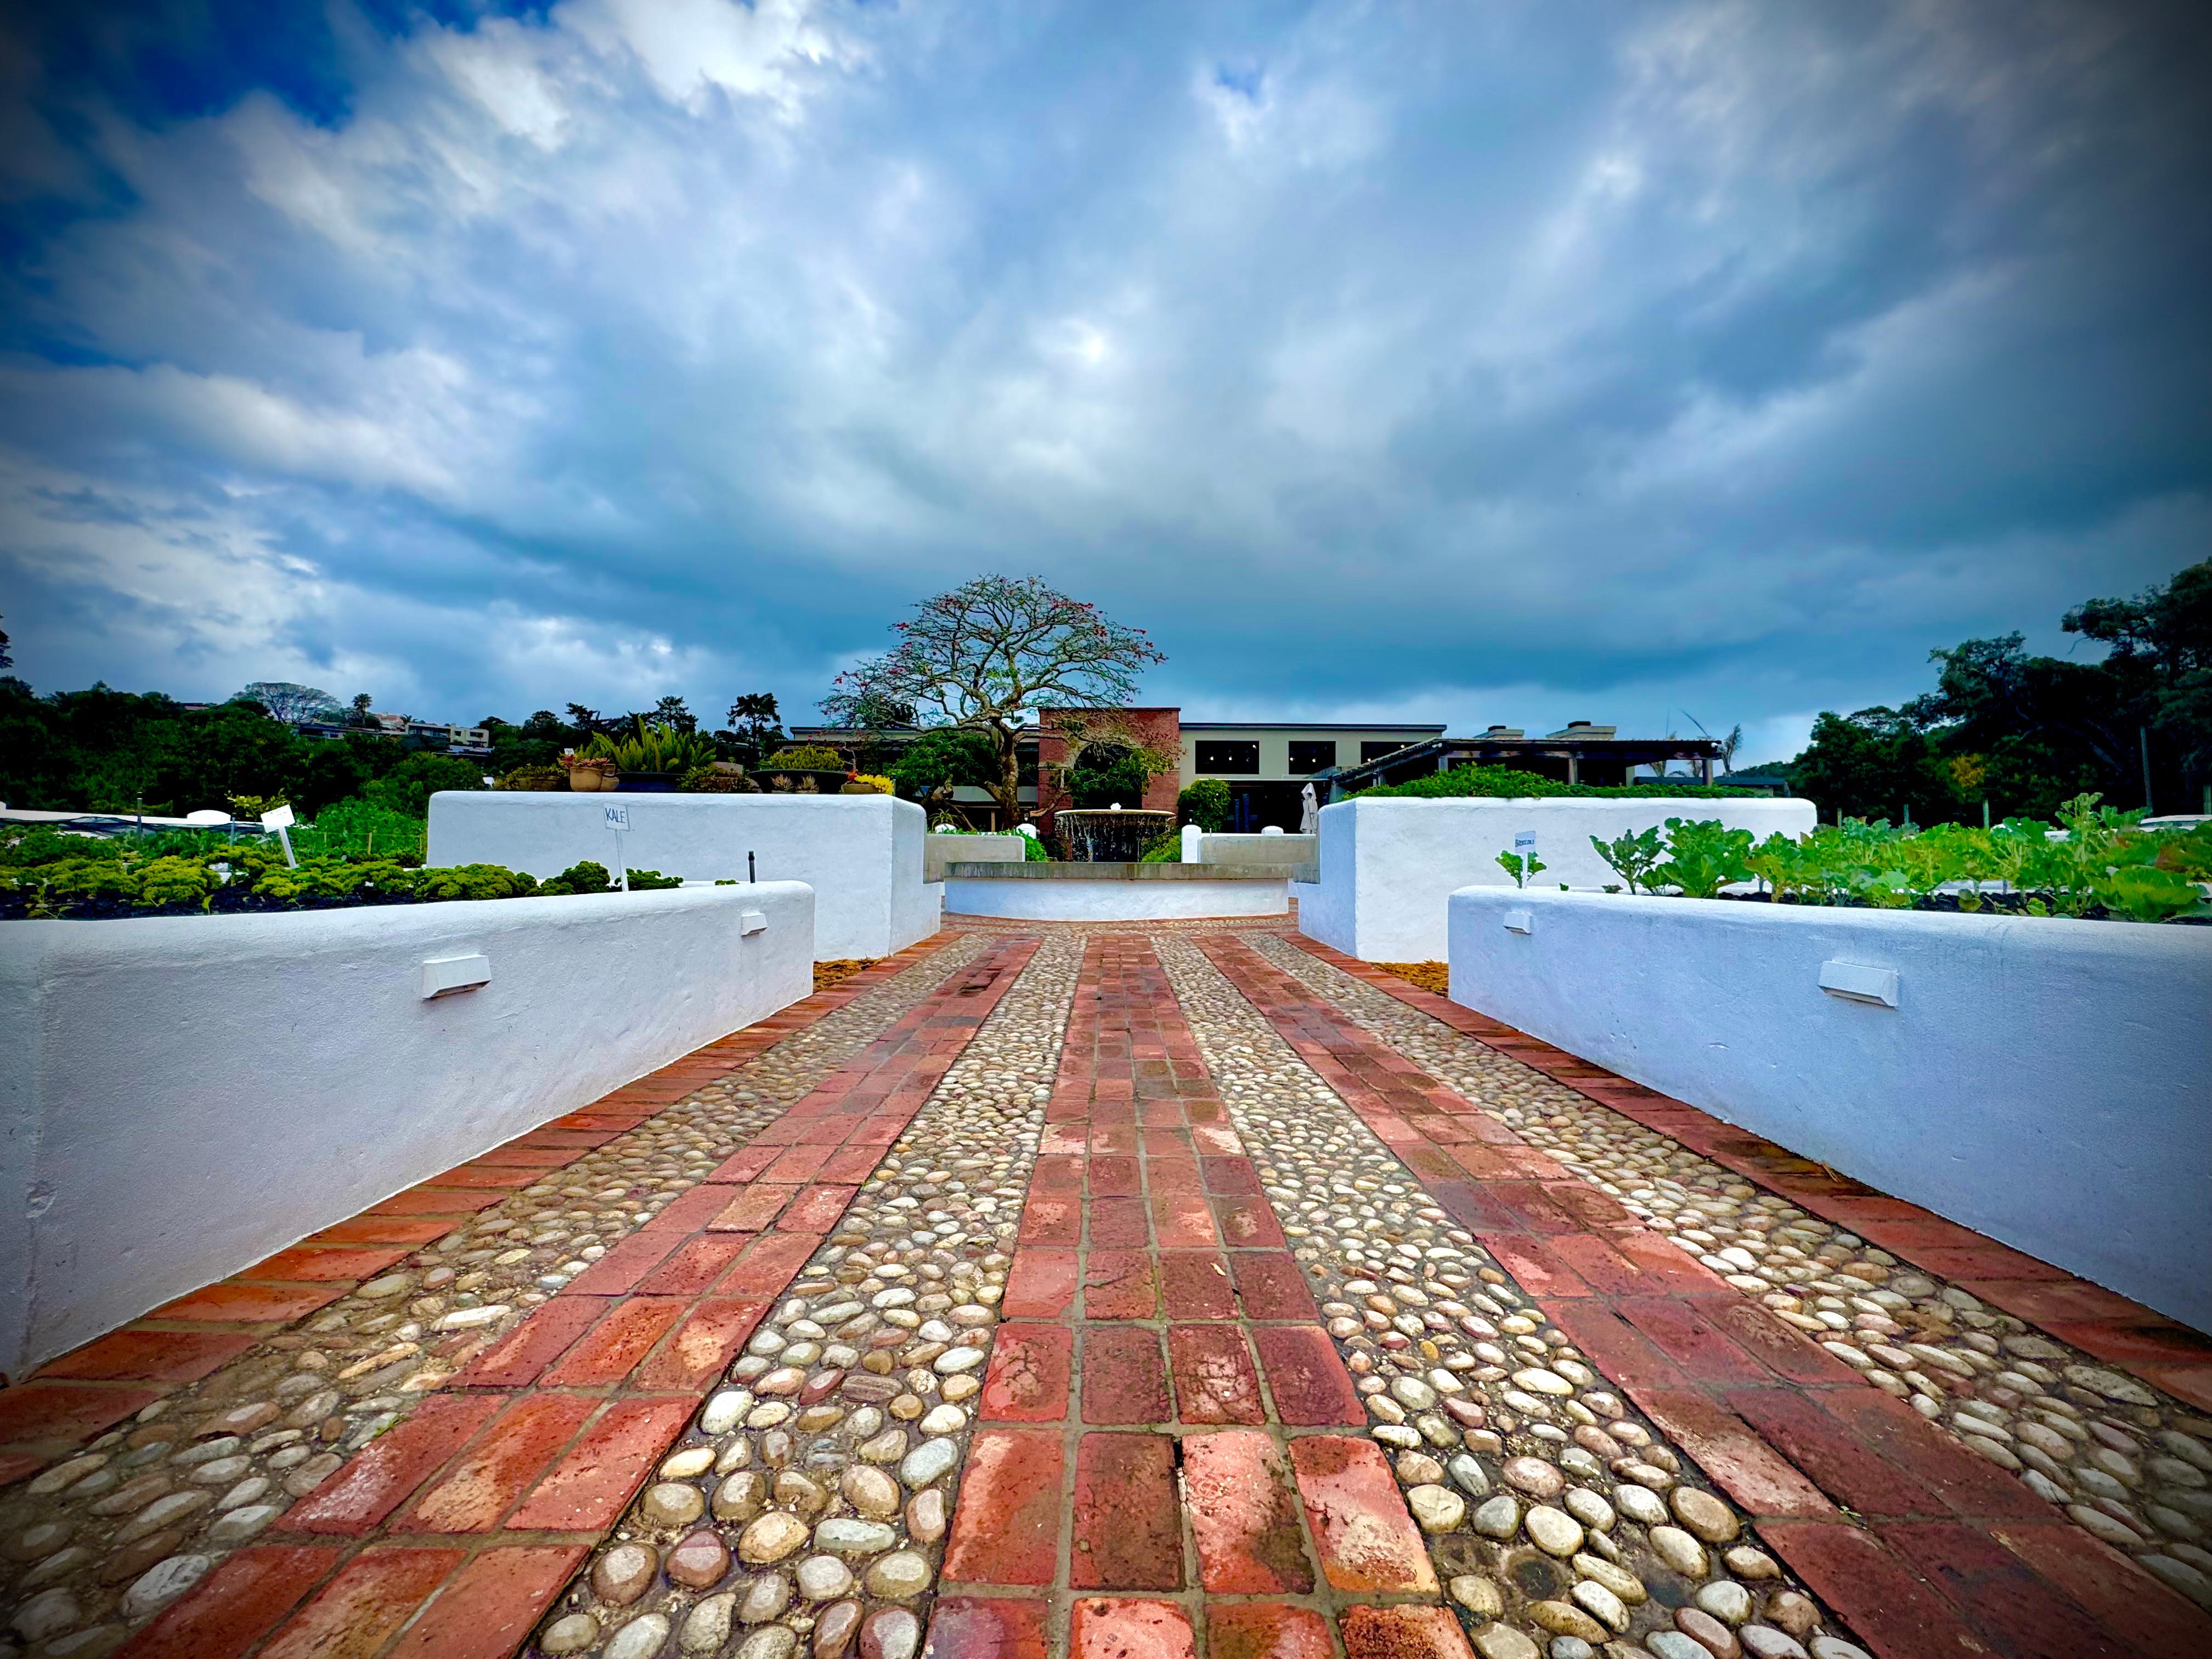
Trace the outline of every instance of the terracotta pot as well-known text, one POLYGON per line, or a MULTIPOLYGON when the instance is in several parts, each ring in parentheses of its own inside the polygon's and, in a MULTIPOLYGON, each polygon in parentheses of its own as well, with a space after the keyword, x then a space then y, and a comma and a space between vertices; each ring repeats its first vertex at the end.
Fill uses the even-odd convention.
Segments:
POLYGON ((579 767, 568 771, 568 787, 572 792, 590 793, 612 790, 616 785, 612 777, 595 769, 579 767))

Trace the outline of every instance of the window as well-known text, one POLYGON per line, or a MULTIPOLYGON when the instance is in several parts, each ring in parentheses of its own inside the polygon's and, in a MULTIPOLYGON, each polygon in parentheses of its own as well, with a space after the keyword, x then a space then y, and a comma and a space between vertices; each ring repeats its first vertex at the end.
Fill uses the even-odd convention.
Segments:
POLYGON ((1201 741, 1196 744, 1196 770, 1202 775, 1256 775, 1260 770, 1260 744, 1256 742, 1201 741))
POLYGON ((1408 746, 1405 740, 1394 739, 1380 741, 1363 741, 1360 745, 1360 760, 1363 764, 1382 758, 1408 746))
POLYGON ((1336 744, 1333 741, 1291 742, 1288 746, 1289 758, 1288 770, 1294 775, 1310 775, 1334 767, 1336 760, 1336 744))

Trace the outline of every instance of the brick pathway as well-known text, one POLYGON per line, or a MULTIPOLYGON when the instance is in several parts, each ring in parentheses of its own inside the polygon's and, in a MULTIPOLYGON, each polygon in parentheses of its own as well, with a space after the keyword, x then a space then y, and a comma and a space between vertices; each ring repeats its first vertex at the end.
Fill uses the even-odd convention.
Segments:
POLYGON ((200 1659, 251 1650, 287 1659, 336 1651, 490 1659, 514 1652, 596 1540, 613 1523, 779 1294, 834 1226, 858 1187, 957 1055, 1035 946, 1006 940, 909 1014, 712 1174, 588 1270, 502 1343, 478 1357, 452 1395, 431 1402, 281 1518, 274 1542, 239 1552, 131 1644, 133 1659, 200 1659))
MULTIPOLYGON (((758 1587, 757 1568, 729 1561, 654 1594, 665 1643, 623 1644, 620 1605, 580 1649, 535 1645, 611 1538, 638 1536, 638 1493, 680 1437, 702 1445, 700 1405, 797 1275, 834 1268, 856 1190, 890 1194, 878 1166, 939 1085, 1055 928, 997 926, 957 974, 566 1285, 118 1647, 19 1628, 24 1654, 462 1659, 566 1651, 662 1659, 697 1650, 777 1659, 1816 1659, 2212 1654, 2212 1616, 1800 1332, 1569 1166, 1419 1066, 1279 960, 1294 949, 1675 1140, 2193 1407, 2212 1406, 2212 1345, 2193 1332, 1278 927, 1081 929, 1082 966, 1011 1249, 969 1439, 943 1480, 953 1504, 933 1585, 866 1592, 921 1622, 775 1609, 700 1649, 684 1612, 709 1590, 758 1587), (1274 1148, 1247 1141, 1309 1091, 1364 1140, 1337 1192, 1373 1218, 1346 1268, 1274 1148), (1454 1492, 1544 1494, 1507 1460, 1532 1446, 1582 1484, 1550 1509, 1508 1507, 1504 1539, 1454 1492), (1650 1547, 1668 1532, 1703 1565, 1685 1578, 1655 1565, 1650 1547), (1466 1572, 1506 1586, 1499 1617, 1486 1618, 1466 1572), (1415 1342, 1436 1387, 1389 1364, 1415 1342), (1446 1264, 1437 1281, 1397 1270, 1425 1253, 1446 1264)), ((927 955, 913 951, 59 1360, 0 1400, 1 1573, 33 1559, 24 1479, 325 1307, 551 1170, 588 1154, 927 955)), ((827 1438, 793 1467, 838 1468, 827 1438)), ((1934 1382, 1970 1403, 1974 1377, 1934 1382)))
POLYGON ((1436 1619, 1437 1580, 1381 1450, 1360 1433, 1367 1416, 1337 1355, 1147 942, 1110 934, 1091 941, 1050 1106, 980 1412, 931 1629, 932 1654, 1194 1652, 1202 1629, 1210 1650, 1328 1654, 1332 1617, 1351 1615, 1347 1638, 1396 1651, 1436 1619))

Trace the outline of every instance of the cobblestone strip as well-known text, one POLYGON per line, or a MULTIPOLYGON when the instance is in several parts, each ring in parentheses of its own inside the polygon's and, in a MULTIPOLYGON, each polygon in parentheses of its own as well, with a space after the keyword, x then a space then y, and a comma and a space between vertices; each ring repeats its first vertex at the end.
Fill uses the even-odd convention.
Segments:
MULTIPOLYGON (((1583 1092, 1622 1081, 1591 1066, 1581 1089, 1568 1085, 1283 940, 1266 940, 1255 948, 1316 995, 1682 1249, 1735 1290, 1939 1427, 1958 1445, 2003 1471, 2105 1543, 2117 1547, 2200 1606, 2212 1608, 2212 1420, 1913 1261, 1912 1240, 1892 1237, 1905 1260, 1583 1092)), ((1944 1223, 1942 1237, 1963 1237, 1994 1254, 2041 1266, 1944 1223)), ((1449 1115, 1414 1116, 1423 1128, 1450 1125, 1449 1115)))
MULTIPOLYGON (((1599 1647, 1667 1658, 1855 1659, 1860 1655, 1771 1553, 1753 1542, 1744 1516, 1617 1391, 1496 1258, 1477 1243, 1345 1097, 1356 1077, 1331 1088, 1217 964, 1242 948, 1229 941, 1163 939, 1160 954, 1221 1093, 1358 1387, 1447 1589, 1485 1659, 1589 1659, 1599 1647)), ((1800 1514, 1833 1514, 1818 1492, 1800 1480, 1790 1506, 1800 1514)))
MULTIPOLYGON (((963 939, 815 1002, 811 998, 453 1172, 474 1182, 488 1173, 531 1182, 519 1190, 489 1189, 492 1207, 472 1216, 423 1217, 408 1212, 447 1202, 443 1176, 376 1209, 400 1211, 399 1224, 446 1234, 427 1248, 306 1241, 244 1274, 158 1310, 165 1322, 239 1313, 239 1299, 295 1274, 329 1304, 272 1334, 231 1337, 252 1346, 228 1364, 138 1411, 136 1426, 115 1430, 10 1494, 0 1515, 0 1558, 9 1582, 8 1624, 100 1653, 339 1473, 351 1457, 424 1407, 484 1351, 554 1339, 552 1352, 584 1340, 604 1298, 557 1295, 628 1237, 648 1237, 681 1224, 684 1194, 747 1143, 777 1139, 770 1127, 807 1088, 861 1050, 981 946, 963 939)), ((161 1328, 131 1330, 79 1352, 82 1356, 163 1338, 161 1328)), ((681 1298, 661 1297, 656 1337, 673 1322, 681 1298)), ((392 1218, 371 1213, 340 1226, 351 1237, 392 1218)), ((634 1318, 629 1340, 652 1340, 634 1318)))
POLYGON ((1029 959, 821 1243, 815 1249, 678 1445, 537 1632, 532 1654, 644 1659, 669 1651, 790 1659, 804 1646, 817 1659, 913 1659, 917 1653, 992 1337, 1079 957, 1078 942, 1063 936, 1035 951, 1034 937, 1003 946, 1029 959))

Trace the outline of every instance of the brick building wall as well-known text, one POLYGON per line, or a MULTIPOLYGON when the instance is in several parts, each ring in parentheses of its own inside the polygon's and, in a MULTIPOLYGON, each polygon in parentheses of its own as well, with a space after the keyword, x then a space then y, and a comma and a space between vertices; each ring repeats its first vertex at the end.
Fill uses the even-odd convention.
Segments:
MULTIPOLYGON (((1067 739, 1060 729, 1060 720, 1072 714, 1096 720, 1109 716, 1128 728, 1140 743, 1173 758, 1181 753, 1180 708, 1176 707, 1140 707, 1104 710, 1042 710, 1038 740, 1039 780, 1037 799, 1041 818, 1073 802, 1058 785, 1059 773, 1069 760, 1067 739)), ((1150 780, 1141 802, 1124 802, 1124 806, 1175 811, 1179 787, 1178 772, 1171 770, 1150 780)))

